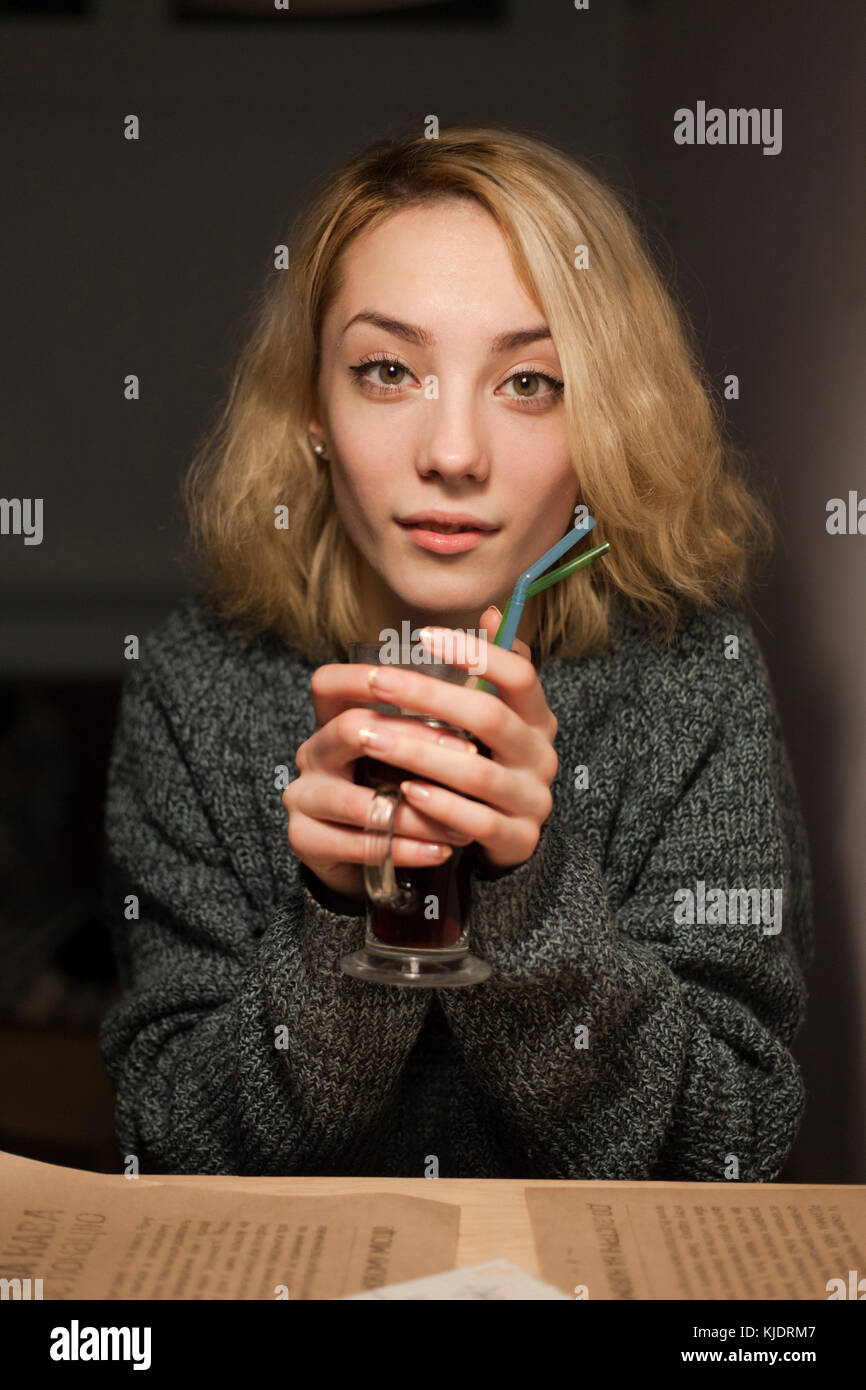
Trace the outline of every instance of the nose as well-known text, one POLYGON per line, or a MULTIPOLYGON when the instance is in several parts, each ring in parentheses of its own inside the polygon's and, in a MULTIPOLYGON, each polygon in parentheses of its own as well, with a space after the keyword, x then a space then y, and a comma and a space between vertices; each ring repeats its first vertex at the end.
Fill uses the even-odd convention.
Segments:
POLYGON ((485 481, 489 472, 489 455, 486 441, 479 416, 480 406, 468 390, 452 385, 437 397, 426 402, 429 413, 428 431, 419 452, 417 467, 422 477, 437 476, 452 484, 465 478, 476 482, 485 481))

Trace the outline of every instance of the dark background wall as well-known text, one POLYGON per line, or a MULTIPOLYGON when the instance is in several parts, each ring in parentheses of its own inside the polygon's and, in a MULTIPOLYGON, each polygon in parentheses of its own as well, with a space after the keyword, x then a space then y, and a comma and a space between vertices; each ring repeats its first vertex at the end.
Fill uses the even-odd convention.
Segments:
POLYGON ((795 1045, 810 1096, 801 1135, 783 1177, 789 1181, 866 1182, 866 1056, 863 1011, 866 946, 864 632, 864 536, 826 534, 826 502, 863 482, 864 196, 861 161, 864 24, 858 4, 593 0, 584 12, 561 0, 420 6, 389 13, 328 16, 314 1, 255 18, 186 16, 155 0, 30 8, 24 18, 0 0, 3 218, 2 446, 0 496, 44 498, 44 541, 37 547, 0 535, 0 772, 7 780, 0 818, 0 919, 11 967, 4 999, 0 1148, 111 1168, 110 1106, 95 1054, 95 1027, 112 983, 98 893, 102 783, 126 633, 144 634, 186 591, 179 483, 197 440, 217 408, 251 299, 314 180, 374 139, 423 127, 423 120, 501 122, 542 136, 595 164, 636 196, 660 255, 669 247, 716 386, 735 372, 741 399, 725 403, 731 431, 774 485, 782 543, 757 601, 760 637, 774 680, 812 844, 818 941, 808 1022, 795 1045), (756 146, 678 147, 673 138, 675 108, 706 106, 783 108, 782 153, 766 157, 756 146), (74 1122, 62 1100, 72 1083, 65 1056, 83 1096, 74 1122), (124 401, 123 378, 138 373, 142 399, 124 401), (123 139, 123 119, 140 117, 141 139, 123 139))

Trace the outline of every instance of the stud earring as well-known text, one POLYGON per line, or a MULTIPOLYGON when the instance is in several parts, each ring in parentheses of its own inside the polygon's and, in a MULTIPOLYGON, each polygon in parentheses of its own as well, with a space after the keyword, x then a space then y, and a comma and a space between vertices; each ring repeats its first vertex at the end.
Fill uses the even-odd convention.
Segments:
POLYGON ((319 442, 313 445, 313 450, 320 459, 325 459, 325 447, 323 443, 319 442))

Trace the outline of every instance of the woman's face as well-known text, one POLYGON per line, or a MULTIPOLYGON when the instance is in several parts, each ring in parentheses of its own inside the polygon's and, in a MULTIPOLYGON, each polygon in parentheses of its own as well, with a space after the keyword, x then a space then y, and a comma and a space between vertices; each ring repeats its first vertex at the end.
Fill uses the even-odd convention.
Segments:
POLYGON ((497 222, 476 204, 453 201, 401 211, 351 243, 343 258, 343 285, 323 320, 318 416, 310 421, 310 435, 325 442, 337 508, 363 559, 363 603, 369 637, 378 638, 381 628, 430 623, 474 629, 489 603, 503 607, 519 575, 570 527, 579 490, 566 438, 560 361, 537 306, 519 285, 497 222), (493 528, 463 551, 422 545, 422 530, 401 524, 407 517, 432 511, 467 514, 493 528))

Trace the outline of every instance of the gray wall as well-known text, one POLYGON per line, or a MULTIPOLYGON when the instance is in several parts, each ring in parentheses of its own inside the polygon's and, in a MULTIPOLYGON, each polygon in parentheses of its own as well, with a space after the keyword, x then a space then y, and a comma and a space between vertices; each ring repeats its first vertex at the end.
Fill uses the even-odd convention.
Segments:
POLYGON ((807 1118, 784 1178, 794 1181, 866 1181, 863 979, 866 974, 866 861, 862 853, 866 751, 863 560, 866 537, 826 534, 825 503, 861 484, 863 300, 863 189, 854 130, 863 128, 861 24, 858 5, 789 3, 593 3, 581 13, 562 0, 522 0, 502 7, 500 22, 443 23, 382 19, 172 24, 152 0, 103 5, 86 21, 6 20, 0 29, 5 138, 3 145, 3 432, 0 495, 45 498, 45 538, 39 547, 0 537, 0 666, 4 674, 93 676, 119 671, 121 636, 146 630, 184 591, 179 481, 195 444, 221 398, 232 353, 270 253, 315 179, 370 141, 438 115, 442 123, 504 121, 594 159, 635 192, 648 220, 671 245, 715 381, 736 372, 742 397, 726 407, 733 431, 775 483, 783 543, 758 604, 765 624, 758 631, 771 668, 812 840, 818 941, 809 1021, 796 1046, 810 1090, 807 1118), (673 141, 673 110, 702 100, 708 105, 783 108, 783 150, 775 157, 750 147, 679 148, 673 141), (131 371, 141 377, 142 400, 125 403, 121 381, 131 371), (135 144, 122 139, 122 119, 138 113, 143 137, 135 144))
POLYGON ((864 361, 864 245, 866 241, 866 188, 862 172, 866 11, 855 3, 824 6, 756 0, 747 4, 649 5, 628 29, 631 54, 629 148, 640 200, 676 249, 683 287, 704 333, 708 363, 718 384, 729 371, 740 376, 740 401, 725 403, 735 435, 748 445, 759 472, 773 479, 782 541, 766 586, 755 599, 764 624, 757 630, 771 669, 813 849, 817 941, 809 1017, 795 1048, 806 1075, 809 1107, 785 1176, 790 1181, 866 1182, 866 1057, 864 1011, 866 960, 866 535, 828 535, 826 503, 855 489, 866 499, 864 361), (671 142, 671 111, 703 99, 709 105, 783 108, 783 151, 773 157, 751 148, 677 147, 671 142))

